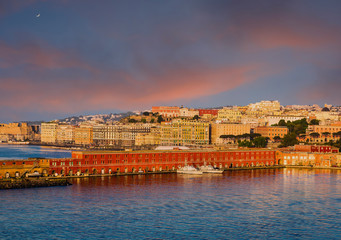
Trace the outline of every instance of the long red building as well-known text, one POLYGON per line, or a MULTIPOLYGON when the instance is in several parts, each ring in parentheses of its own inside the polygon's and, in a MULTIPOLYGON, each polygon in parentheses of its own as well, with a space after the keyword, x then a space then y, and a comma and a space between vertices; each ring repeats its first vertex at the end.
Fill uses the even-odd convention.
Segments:
POLYGON ((205 164, 214 166, 220 168, 249 167, 260 166, 270 166, 277 165, 275 150, 231 150, 227 151, 191 150, 175 150, 171 151, 132 151, 128 152, 98 151, 78 151, 72 152, 72 159, 50 159, 50 170, 49 174, 76 175, 122 173, 173 171, 185 165, 192 165, 198 167, 205 164))

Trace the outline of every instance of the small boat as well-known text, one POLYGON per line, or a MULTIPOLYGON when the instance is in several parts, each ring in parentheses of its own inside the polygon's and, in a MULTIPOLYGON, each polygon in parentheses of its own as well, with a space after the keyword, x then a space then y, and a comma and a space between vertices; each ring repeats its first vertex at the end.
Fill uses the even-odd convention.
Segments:
POLYGON ((219 174, 223 173, 224 170, 219 170, 221 169, 214 168, 210 165, 204 165, 200 167, 200 170, 204 173, 210 173, 219 174))
POLYGON ((177 173, 184 174, 189 174, 202 175, 203 173, 203 172, 192 166, 185 165, 187 166, 182 167, 177 170, 177 173))

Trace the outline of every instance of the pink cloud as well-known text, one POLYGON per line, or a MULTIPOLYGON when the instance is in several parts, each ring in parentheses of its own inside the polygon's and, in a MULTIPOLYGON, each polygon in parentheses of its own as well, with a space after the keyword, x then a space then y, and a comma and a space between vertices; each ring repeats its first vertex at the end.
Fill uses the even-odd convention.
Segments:
POLYGON ((96 71, 90 65, 83 61, 77 56, 70 51, 62 51, 47 45, 46 43, 28 43, 20 45, 15 47, 0 41, 0 50, 1 54, 0 59, 4 60, 1 67, 6 68, 15 67, 21 65, 31 65, 46 69, 74 68, 78 68, 87 70, 92 71, 96 71))

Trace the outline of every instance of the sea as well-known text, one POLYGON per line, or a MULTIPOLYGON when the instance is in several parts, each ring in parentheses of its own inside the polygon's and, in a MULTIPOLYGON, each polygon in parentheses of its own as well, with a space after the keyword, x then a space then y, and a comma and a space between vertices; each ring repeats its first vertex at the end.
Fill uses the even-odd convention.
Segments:
MULTIPOLYGON (((0 239, 341 239, 341 170, 283 168, 283 169, 267 169, 228 171, 218 175, 205 174, 201 176, 169 174, 159 174, 82 178, 72 179, 72 186, 5 190, 0 190, 0 239)), ((28 150, 32 146, 24 146, 22 148, 28 150)), ((37 147, 33 147, 33 152, 37 151, 37 147)), ((60 154, 58 149, 55 154, 60 154)))
POLYGON ((42 146, 30 145, 26 145, 4 144, 0 144, 0 160, 17 159, 38 158, 66 158, 71 157, 71 152, 70 150, 66 150, 48 147, 42 146))

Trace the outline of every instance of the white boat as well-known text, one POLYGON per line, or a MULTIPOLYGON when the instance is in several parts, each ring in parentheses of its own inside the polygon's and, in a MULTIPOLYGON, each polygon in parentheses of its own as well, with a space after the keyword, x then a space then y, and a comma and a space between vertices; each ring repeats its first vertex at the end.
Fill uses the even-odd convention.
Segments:
POLYGON ((219 174, 223 173, 224 170, 216 169, 214 168, 210 165, 204 165, 200 167, 200 170, 204 173, 210 173, 219 174))
POLYGON ((203 173, 203 172, 195 168, 196 167, 185 165, 187 166, 182 167, 177 170, 177 173, 184 174, 189 174, 202 175, 203 173))

